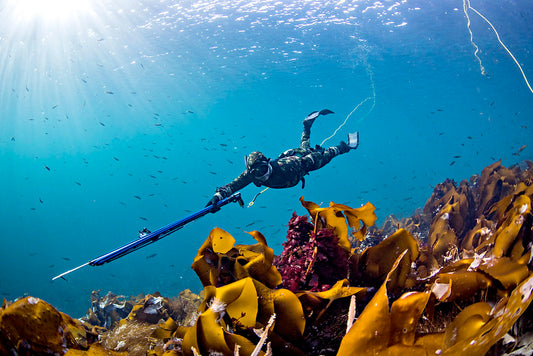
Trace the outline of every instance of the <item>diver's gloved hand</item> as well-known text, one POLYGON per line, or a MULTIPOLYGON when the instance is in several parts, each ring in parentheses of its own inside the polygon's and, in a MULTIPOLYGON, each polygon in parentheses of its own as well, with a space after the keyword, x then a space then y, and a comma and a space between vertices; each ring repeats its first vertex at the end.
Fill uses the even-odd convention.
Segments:
POLYGON ((213 213, 218 211, 221 209, 218 206, 219 201, 223 198, 221 194, 217 192, 212 198, 206 205, 206 207, 210 206, 211 204, 212 208, 209 210, 213 213))

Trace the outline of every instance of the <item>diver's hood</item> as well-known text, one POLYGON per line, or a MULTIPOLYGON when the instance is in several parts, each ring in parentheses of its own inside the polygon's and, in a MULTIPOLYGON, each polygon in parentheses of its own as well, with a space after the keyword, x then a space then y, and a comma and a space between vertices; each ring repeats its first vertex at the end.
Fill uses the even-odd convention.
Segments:
POLYGON ((247 156, 245 156, 245 163, 247 170, 252 170, 258 165, 268 162, 268 160, 264 155, 264 154, 258 151, 254 151, 247 156))
POLYGON ((254 151, 247 156, 245 156, 245 163, 247 171, 254 176, 254 178, 264 183, 270 176, 272 172, 272 167, 270 163, 270 160, 265 157, 262 153, 258 151, 254 151))

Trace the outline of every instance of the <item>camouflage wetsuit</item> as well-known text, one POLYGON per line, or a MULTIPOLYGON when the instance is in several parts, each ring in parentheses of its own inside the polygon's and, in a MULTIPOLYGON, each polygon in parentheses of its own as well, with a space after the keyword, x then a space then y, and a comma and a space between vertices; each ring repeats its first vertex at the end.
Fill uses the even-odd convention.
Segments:
POLYGON ((310 172, 319 169, 331 161, 336 156, 350 151, 350 147, 343 140, 339 145, 325 149, 317 145, 314 149, 310 147, 310 132, 313 121, 304 123, 304 127, 301 139, 301 144, 299 148, 291 149, 284 152, 277 158, 269 161, 272 168, 272 172, 266 180, 259 180, 247 169, 231 182, 217 189, 217 193, 221 195, 221 198, 225 198, 253 182, 257 186, 264 186, 272 188, 286 188, 295 186, 302 180, 302 187, 305 185, 304 176, 310 172))

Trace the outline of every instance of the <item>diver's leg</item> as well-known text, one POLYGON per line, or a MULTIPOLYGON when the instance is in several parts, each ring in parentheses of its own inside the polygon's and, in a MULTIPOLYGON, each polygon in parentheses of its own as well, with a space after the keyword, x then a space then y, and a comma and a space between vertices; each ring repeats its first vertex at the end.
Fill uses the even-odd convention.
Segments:
POLYGON ((305 151, 310 150, 310 133, 311 127, 318 116, 332 114, 332 110, 324 109, 320 111, 315 111, 309 114, 303 121, 303 126, 304 126, 301 138, 301 144, 300 148, 304 149, 305 151))
POLYGON ((306 151, 310 150, 310 134, 311 128, 317 116, 319 115, 318 112, 314 112, 310 114, 303 120, 303 131, 301 137, 301 143, 300 148, 306 151))
POLYGON ((335 157, 341 154, 349 152, 352 148, 348 144, 342 141, 339 145, 328 148, 322 151, 315 151, 307 155, 302 158, 302 165, 306 171, 313 171, 321 168, 331 161, 335 157))
POLYGON ((304 125, 303 131, 301 137, 301 143, 300 148, 306 151, 310 150, 310 134, 311 128, 313 121, 309 123, 304 120, 304 125))

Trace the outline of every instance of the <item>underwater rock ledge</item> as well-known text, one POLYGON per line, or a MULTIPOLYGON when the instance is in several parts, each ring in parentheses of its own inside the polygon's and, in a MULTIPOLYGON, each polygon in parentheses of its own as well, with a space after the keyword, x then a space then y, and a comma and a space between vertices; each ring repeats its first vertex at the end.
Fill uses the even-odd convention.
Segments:
POLYGON ((398 219, 390 215, 381 228, 374 227, 376 216, 371 202, 357 208, 331 202, 328 208, 300 199, 310 216, 292 215, 282 253, 275 257, 265 238, 259 231, 248 232, 258 242, 252 245, 237 244, 230 234, 219 228, 213 229, 191 263, 205 289, 198 296, 186 289, 176 298, 166 298, 157 293, 132 297, 119 296, 109 293, 102 298, 97 290, 91 296, 91 307, 84 318, 74 319, 34 296, 10 302, 4 300, 0 313, 0 354, 47 355, 283 355, 385 355, 410 353, 415 355, 490 354, 531 354, 533 329, 531 301, 533 297, 532 251, 533 239, 533 216, 530 209, 533 196, 533 163, 528 161, 506 168, 499 161, 485 168, 481 173, 459 183, 447 179, 436 187, 424 207, 408 218, 398 219))

